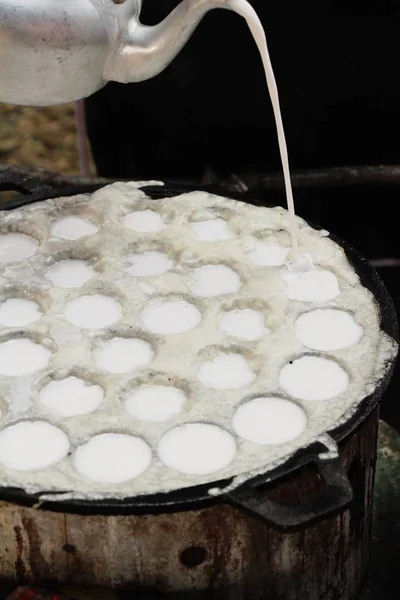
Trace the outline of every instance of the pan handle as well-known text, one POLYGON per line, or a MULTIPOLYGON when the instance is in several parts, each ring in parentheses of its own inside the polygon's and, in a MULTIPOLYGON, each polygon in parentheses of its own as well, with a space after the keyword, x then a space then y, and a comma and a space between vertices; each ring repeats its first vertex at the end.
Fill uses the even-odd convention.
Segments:
POLYGON ((22 194, 5 202, 0 205, 0 210, 10 210, 18 208, 26 204, 29 197, 29 202, 38 201, 50 196, 55 193, 55 188, 47 184, 44 184, 35 179, 12 171, 8 169, 0 173, 0 191, 15 191, 22 194))
POLYGON ((324 485, 322 490, 316 497, 295 506, 284 506, 270 500, 259 490, 246 484, 228 493, 225 497, 228 503, 243 511, 247 512, 268 523, 282 529, 301 529, 340 511, 347 507, 353 499, 353 491, 345 470, 338 457, 331 459, 317 459, 313 461, 317 465, 318 473, 324 485))
POLYGON ((55 189, 47 184, 43 184, 38 180, 15 172, 11 170, 0 172, 0 191, 16 191, 22 194, 36 194, 40 193, 43 194, 47 192, 52 193, 55 189))

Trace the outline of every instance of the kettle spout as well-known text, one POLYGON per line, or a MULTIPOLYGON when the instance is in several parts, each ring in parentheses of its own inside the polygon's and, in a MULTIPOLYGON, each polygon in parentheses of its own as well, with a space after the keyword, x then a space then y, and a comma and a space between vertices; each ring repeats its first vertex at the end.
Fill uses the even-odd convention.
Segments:
POLYGON ((216 8, 230 9, 231 0, 184 0, 161 22, 154 26, 146 26, 141 24, 136 16, 131 19, 126 27, 121 33, 112 52, 107 59, 103 75, 106 80, 124 83, 137 82, 152 78, 161 72, 170 64, 186 43, 202 19, 209 10, 216 8))

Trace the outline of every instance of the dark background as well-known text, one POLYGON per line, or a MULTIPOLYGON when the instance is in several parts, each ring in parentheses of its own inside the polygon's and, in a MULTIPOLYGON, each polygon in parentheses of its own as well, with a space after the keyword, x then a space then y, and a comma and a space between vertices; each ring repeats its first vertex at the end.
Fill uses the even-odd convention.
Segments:
MULTIPOLYGON (((102 175, 117 177, 143 177, 200 176, 208 165, 220 174, 250 170, 271 171, 281 168, 271 107, 257 49, 244 20, 230 11, 214 10, 206 16, 184 49, 165 71, 152 80, 132 85, 110 84, 87 101, 88 126, 96 161, 102 175)), ((397 162, 399 157, 400 53, 400 0, 309 0, 302 2, 287 0, 251 0, 266 30, 272 62, 279 88, 291 164, 294 169, 329 165, 397 162)), ((163 18, 178 4, 178 0, 143 0, 142 22, 153 25, 163 18)))

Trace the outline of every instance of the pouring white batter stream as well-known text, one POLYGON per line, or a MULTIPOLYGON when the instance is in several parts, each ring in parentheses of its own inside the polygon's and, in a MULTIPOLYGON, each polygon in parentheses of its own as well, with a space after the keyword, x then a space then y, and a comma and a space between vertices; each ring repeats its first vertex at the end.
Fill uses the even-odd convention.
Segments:
POLYGON ((297 229, 293 196, 290 174, 287 146, 280 107, 279 96, 276 82, 270 58, 264 29, 257 14, 250 4, 243 0, 230 0, 229 6, 234 11, 245 19, 260 53, 273 109, 276 125, 281 160, 283 170, 288 210, 289 214, 289 228, 292 244, 295 264, 299 261, 299 255, 297 229))

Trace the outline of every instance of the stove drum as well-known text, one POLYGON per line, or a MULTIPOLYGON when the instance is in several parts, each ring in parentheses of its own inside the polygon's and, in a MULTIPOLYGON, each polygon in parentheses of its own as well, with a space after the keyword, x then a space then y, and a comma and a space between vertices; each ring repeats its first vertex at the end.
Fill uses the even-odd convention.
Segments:
MULTIPOLYGON (((218 496, 208 495, 208 489, 228 482, 190 488, 169 494, 115 501, 57 501, 41 503, 38 498, 16 489, 0 488, 0 577, 22 583, 73 583, 88 586, 107 586, 135 591, 135 598, 213 599, 228 600, 349 600, 355 597, 365 577, 370 546, 373 492, 379 412, 378 404, 394 369, 394 360, 372 396, 364 399, 349 420, 330 434, 338 445, 338 457, 321 459, 322 446, 318 444, 300 452, 268 475, 250 479, 237 489, 218 496)), ((397 340, 397 321, 392 303, 382 283, 369 264, 343 242, 335 239, 343 247, 365 286, 373 292, 381 312, 381 328, 397 340)), ((34 184, 24 203, 65 194, 34 184)), ((27 183, 15 176, 5 189, 25 190, 27 183)), ((87 193, 93 189, 74 187, 67 194, 87 193)), ((19 197, 3 207, 11 209, 25 201, 19 197)), ((163 187, 163 197, 180 193, 177 189, 170 190, 163 187)), ((160 188, 154 188, 154 194, 160 193, 160 188)))

